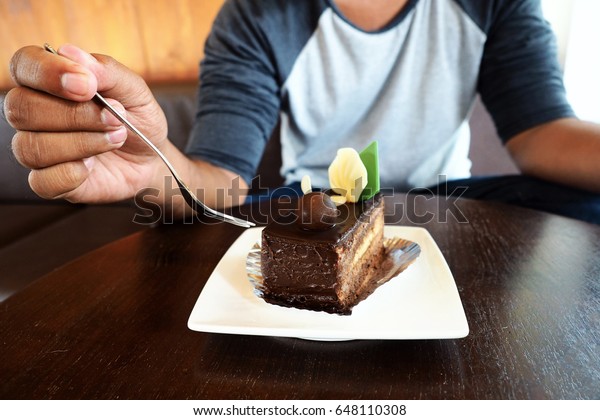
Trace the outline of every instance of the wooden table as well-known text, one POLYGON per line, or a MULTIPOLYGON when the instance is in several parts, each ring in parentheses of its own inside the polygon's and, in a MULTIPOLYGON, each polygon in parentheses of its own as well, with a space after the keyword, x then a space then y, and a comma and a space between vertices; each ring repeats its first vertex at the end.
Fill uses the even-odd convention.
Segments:
MULTIPOLYGON (((398 195, 386 198, 388 223, 424 226, 432 234, 452 269, 470 327, 470 334, 464 339, 446 340, 320 342, 286 338, 201 333, 188 330, 187 319, 206 280, 241 229, 232 225, 174 224, 144 230, 88 254, 44 276, 0 305, 0 397, 15 399, 316 399, 600 399, 600 227, 538 212, 491 203, 398 195)), ((264 223, 268 203, 250 208, 254 219, 264 223)))

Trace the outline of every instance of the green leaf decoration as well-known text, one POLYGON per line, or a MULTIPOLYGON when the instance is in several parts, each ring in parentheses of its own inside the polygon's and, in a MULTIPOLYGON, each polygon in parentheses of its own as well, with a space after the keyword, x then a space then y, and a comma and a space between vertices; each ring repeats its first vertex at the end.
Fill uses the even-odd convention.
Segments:
POLYGON ((360 157, 367 170, 368 177, 367 184, 360 197, 361 200, 366 200, 371 198, 380 191, 379 165, 378 150, 378 145, 377 141, 373 141, 363 150, 359 154, 360 157))

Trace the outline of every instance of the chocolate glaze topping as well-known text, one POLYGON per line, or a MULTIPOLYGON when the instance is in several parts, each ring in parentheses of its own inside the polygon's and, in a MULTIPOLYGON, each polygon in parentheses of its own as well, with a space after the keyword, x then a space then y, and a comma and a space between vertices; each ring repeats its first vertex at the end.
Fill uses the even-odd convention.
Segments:
POLYGON ((296 212, 297 222, 302 229, 314 231, 321 231, 329 229, 333 227, 339 212, 335 204, 328 195, 321 192, 311 192, 299 198, 296 212))
POLYGON ((377 194, 373 198, 355 203, 346 203, 337 207, 338 213, 334 221, 333 227, 325 230, 307 230, 302 228, 300 223, 297 222, 298 217, 295 211, 289 212, 277 218, 264 229, 267 231, 290 240, 302 243, 308 240, 315 243, 336 243, 350 233, 356 225, 357 221, 365 223, 369 222, 369 216, 364 213, 365 209, 368 209, 374 206, 378 207, 383 199, 382 194, 377 194))

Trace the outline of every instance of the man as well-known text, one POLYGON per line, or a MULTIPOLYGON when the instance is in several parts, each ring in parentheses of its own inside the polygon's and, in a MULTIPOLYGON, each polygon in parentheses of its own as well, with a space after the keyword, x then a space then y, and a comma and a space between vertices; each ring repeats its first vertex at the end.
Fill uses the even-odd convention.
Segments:
MULTIPOLYGON (((159 159, 105 110, 88 101, 97 90, 110 99, 166 154, 192 189, 202 189, 208 206, 242 204, 244 193, 219 204, 217 190, 231 189, 237 181, 242 190, 248 186, 260 159, 266 141, 279 117, 281 121, 282 173, 289 185, 310 174, 316 186, 327 187, 326 169, 339 147, 361 148, 376 138, 380 145, 382 186, 406 189, 433 185, 441 173, 460 185, 471 185, 476 194, 511 202, 516 200, 493 195, 499 184, 521 199, 542 188, 559 203, 553 211, 576 216, 584 206, 590 214, 584 219, 600 222, 596 192, 600 192, 600 127, 577 120, 566 101, 550 28, 542 17, 538 1, 416 0, 312 0, 304 2, 231 0, 225 4, 207 41, 196 122, 185 157, 168 141, 165 118, 142 79, 107 56, 91 55, 69 44, 59 49, 60 57, 49 54, 38 47, 26 47, 14 54, 10 71, 19 86, 8 93, 5 103, 6 118, 18 131, 13 141, 14 154, 23 165, 31 168, 30 185, 39 196, 79 202, 102 202, 129 198, 147 186, 163 190, 167 170, 159 159), (527 178, 469 182, 468 137, 467 120, 476 92, 481 95, 515 161, 527 178), (573 199, 581 204, 573 211, 573 199)), ((155 200, 181 214, 184 200, 161 195, 155 200)), ((522 204, 544 209, 544 203, 528 203, 526 198, 522 204)))

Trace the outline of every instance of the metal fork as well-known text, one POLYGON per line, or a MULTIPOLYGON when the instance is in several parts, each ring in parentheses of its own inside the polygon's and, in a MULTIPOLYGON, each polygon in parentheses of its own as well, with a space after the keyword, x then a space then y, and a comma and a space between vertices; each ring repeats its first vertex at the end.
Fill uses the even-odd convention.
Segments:
MULTIPOLYGON (((161 159, 165 164, 173 176, 184 199, 189 206, 197 213, 203 212, 207 216, 214 218, 239 226, 248 228, 256 225, 252 222, 240 219, 227 214, 222 213, 211 208, 206 205, 200 200, 196 196, 190 189, 181 179, 176 171, 169 161, 155 145, 142 133, 113 107, 100 94, 96 92, 95 97, 104 106, 120 121, 148 145, 161 159)), ((58 52, 49 44, 45 42, 44 46, 45 50, 58 56, 58 52)))

